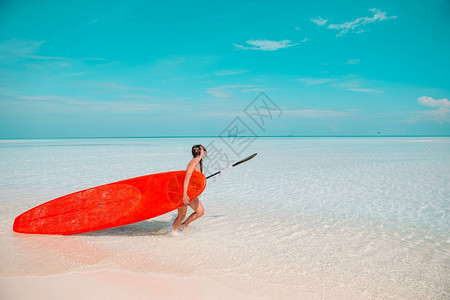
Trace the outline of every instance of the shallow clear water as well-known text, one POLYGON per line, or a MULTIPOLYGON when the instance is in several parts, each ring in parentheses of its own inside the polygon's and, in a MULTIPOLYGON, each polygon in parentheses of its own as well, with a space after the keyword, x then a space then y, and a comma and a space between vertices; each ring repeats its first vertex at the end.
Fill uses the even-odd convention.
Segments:
MULTIPOLYGON (((190 225, 190 231, 174 238, 167 234, 176 213, 172 212, 157 218, 119 228, 73 236, 49 236, 16 234, 11 231, 14 218, 25 210, 62 195, 101 184, 146 174, 184 169, 190 158, 190 147, 198 142, 208 146, 211 142, 223 148, 224 152, 232 153, 220 139, 208 138, 190 139, 113 139, 2 141, 0 145, 0 200, 1 276, 43 275, 67 272, 104 269, 123 270, 144 273, 160 273, 207 276, 238 290, 271 298, 290 298, 301 295, 314 298, 448 298, 450 293, 450 179, 450 138, 260 138, 253 142, 240 157, 229 154, 230 160, 236 161, 254 152, 259 152, 257 157, 210 180, 201 198, 207 214, 190 225)), ((212 154, 204 166, 218 166, 212 154)))

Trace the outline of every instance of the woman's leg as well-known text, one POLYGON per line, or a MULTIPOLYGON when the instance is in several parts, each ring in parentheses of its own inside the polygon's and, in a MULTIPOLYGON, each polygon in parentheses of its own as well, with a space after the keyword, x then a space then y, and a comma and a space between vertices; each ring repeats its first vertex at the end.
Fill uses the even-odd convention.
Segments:
POLYGON ((178 228, 185 217, 187 212, 187 205, 184 205, 178 208, 178 215, 176 219, 174 220, 173 227, 173 231, 179 230, 178 229, 178 228))
POLYGON ((189 216, 187 220, 182 223, 182 226, 185 228, 193 221, 197 219, 203 215, 205 211, 203 206, 199 200, 198 198, 197 198, 193 200, 188 204, 194 211, 194 213, 193 213, 189 216))

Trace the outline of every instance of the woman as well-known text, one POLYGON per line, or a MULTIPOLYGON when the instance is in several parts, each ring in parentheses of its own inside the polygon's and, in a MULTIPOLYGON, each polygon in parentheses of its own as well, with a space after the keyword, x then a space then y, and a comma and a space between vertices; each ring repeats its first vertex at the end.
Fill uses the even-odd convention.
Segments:
POLYGON ((185 230, 191 222, 201 217, 204 213, 204 209, 201 203, 198 198, 195 199, 190 202, 187 192, 190 178, 194 171, 202 172, 202 160, 206 154, 206 149, 201 145, 193 145, 192 150, 193 159, 189 163, 186 170, 186 174, 184 183, 183 194, 183 201, 184 205, 178 208, 178 215, 173 224, 173 231, 171 232, 176 233, 180 224, 185 230), (195 212, 191 214, 186 221, 182 222, 186 215, 188 204, 195 212))

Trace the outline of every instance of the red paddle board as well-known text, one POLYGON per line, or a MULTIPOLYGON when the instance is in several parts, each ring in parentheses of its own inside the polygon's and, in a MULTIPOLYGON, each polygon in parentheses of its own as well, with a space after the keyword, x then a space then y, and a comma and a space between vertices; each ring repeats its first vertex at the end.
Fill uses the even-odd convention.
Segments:
MULTIPOLYGON (((167 213, 183 205, 182 197, 183 187, 186 171, 174 171, 143 176, 104 185, 88 189, 57 198, 33 208, 18 216, 14 222, 13 231, 23 233, 46 234, 56 234, 69 235, 106 229, 138 222, 167 213)), ((206 177, 201 173, 195 171, 191 177, 188 190, 188 196, 192 200, 199 196, 206 187, 206 177)))

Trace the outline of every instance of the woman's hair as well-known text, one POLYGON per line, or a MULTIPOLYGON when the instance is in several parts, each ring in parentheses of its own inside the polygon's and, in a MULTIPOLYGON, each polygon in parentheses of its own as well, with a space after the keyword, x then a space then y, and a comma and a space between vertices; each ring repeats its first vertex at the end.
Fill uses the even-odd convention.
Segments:
MULTIPOLYGON (((206 148, 203 146, 199 144, 200 145, 194 145, 192 148, 192 154, 194 158, 199 156, 201 154, 201 150, 203 147, 203 149, 206 153, 206 148)), ((200 166, 201 172, 203 171, 202 158, 200 161, 200 166)))

